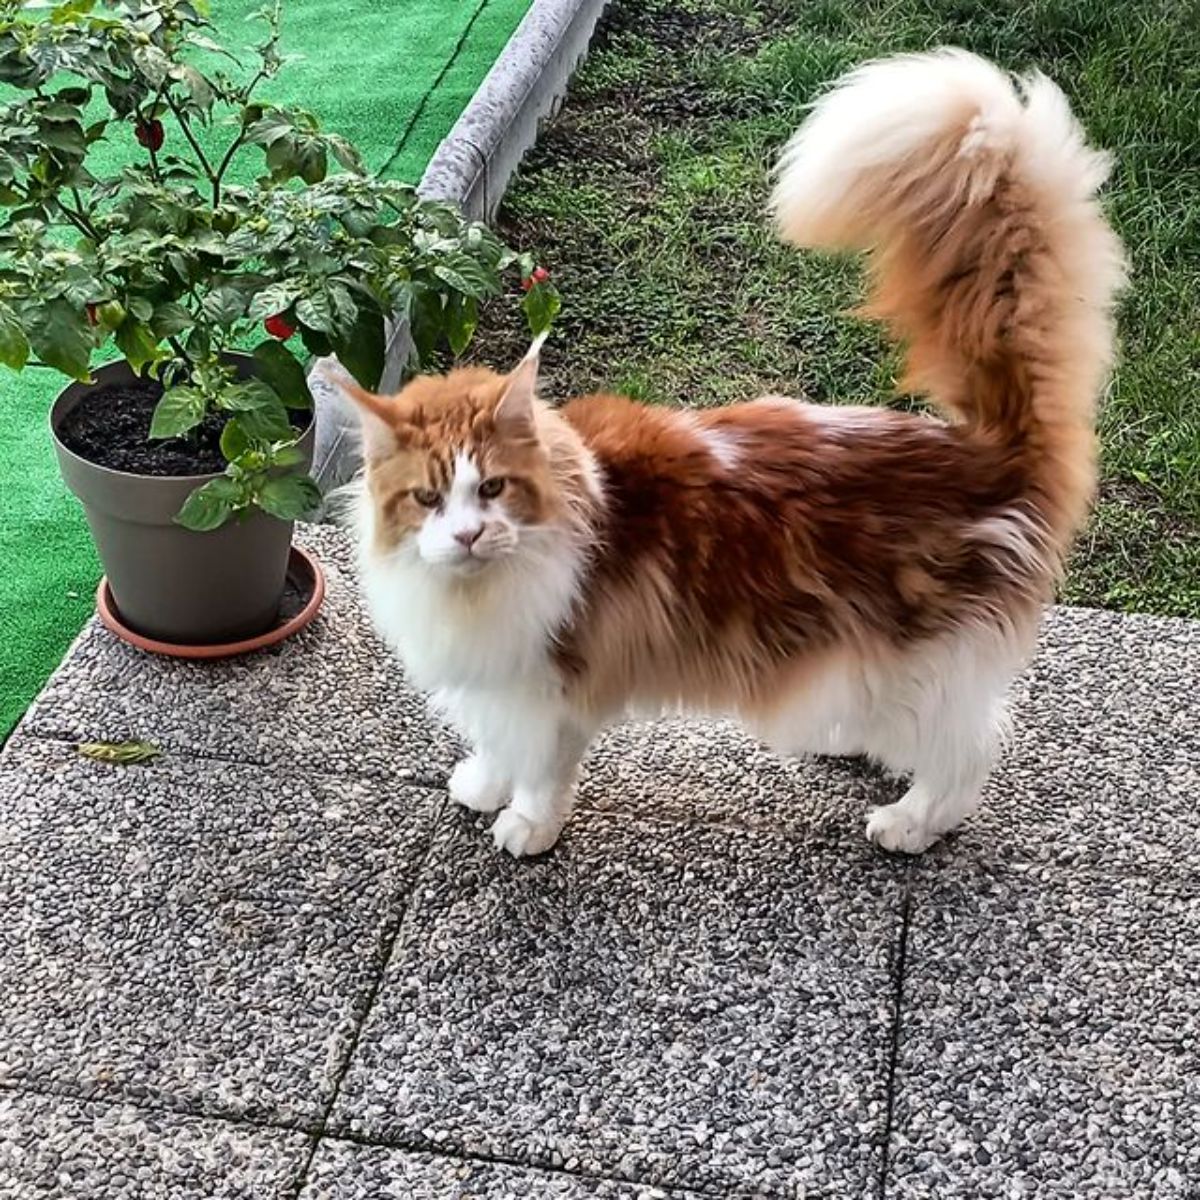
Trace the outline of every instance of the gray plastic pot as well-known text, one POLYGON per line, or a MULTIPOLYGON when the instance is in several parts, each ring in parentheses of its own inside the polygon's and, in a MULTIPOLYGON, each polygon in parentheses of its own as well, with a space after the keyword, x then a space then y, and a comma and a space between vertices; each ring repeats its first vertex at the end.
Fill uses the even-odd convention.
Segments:
MULTIPOLYGON (((128 364, 120 362, 96 369, 93 384, 72 383, 60 395, 51 410, 50 424, 62 475, 69 489, 82 502, 113 600, 126 625, 150 638, 182 646, 232 642, 264 632, 276 622, 288 565, 293 525, 256 510, 242 521, 235 518, 210 532, 194 532, 173 521, 190 491, 218 475, 148 476, 117 471, 87 461, 63 445, 57 434, 64 419, 97 386, 136 380, 128 364)), ((298 444, 311 462, 315 421, 298 444)), ((253 359, 232 355, 242 377, 251 375, 253 359)))

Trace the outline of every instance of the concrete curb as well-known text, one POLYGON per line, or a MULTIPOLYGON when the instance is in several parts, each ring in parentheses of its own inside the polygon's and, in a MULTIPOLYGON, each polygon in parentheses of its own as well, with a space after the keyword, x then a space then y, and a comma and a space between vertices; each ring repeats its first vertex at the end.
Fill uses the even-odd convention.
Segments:
POLYGON ((608 0, 536 0, 447 138, 441 144, 424 173, 420 189, 425 196, 453 201, 473 218, 487 220, 493 216, 524 153, 536 140, 540 122, 558 110, 573 72, 586 53, 593 31, 608 0))
MULTIPOLYGON (((424 196, 454 203, 475 220, 492 218, 522 157, 536 140, 541 122, 557 110, 567 91, 571 75, 585 55, 598 19, 609 0, 533 0, 531 7, 425 171, 418 190, 424 196)), ((361 460, 357 436, 357 418, 335 381, 339 368, 334 360, 324 359, 313 364, 310 381, 316 407, 317 430, 313 473, 324 489, 339 486, 357 473, 361 460)), ((387 357, 379 388, 388 392, 398 386, 410 348, 406 321, 396 321, 389 326, 387 357)))

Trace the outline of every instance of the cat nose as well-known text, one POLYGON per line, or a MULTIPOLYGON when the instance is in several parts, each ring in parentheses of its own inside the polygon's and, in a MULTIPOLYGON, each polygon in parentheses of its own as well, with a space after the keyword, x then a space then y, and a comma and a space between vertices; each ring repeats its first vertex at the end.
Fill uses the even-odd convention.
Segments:
POLYGON ((458 530, 453 535, 456 541, 466 549, 470 549, 478 539, 482 532, 482 526, 478 526, 471 528, 458 530))

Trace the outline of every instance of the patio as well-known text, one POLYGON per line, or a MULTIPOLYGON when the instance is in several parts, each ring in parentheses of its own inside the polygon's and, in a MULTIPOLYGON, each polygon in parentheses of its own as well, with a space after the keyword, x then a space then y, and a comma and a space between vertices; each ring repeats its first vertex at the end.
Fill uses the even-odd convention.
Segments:
POLYGON ((349 545, 336 529, 308 526, 301 539, 326 563, 330 586, 325 614, 292 645, 255 657, 205 667, 145 657, 90 624, 0 758, 6 809, 0 891, 12 898, 0 948, 0 1196, 8 1198, 687 1196, 1187 1197, 1196 1195, 1200 941, 1194 801, 1200 754, 1194 711, 1200 631, 1188 622, 1056 609, 1037 660, 1019 689, 1017 734, 980 816, 925 859, 900 862, 873 851, 861 834, 865 807, 891 786, 846 762, 780 763, 727 727, 673 722, 614 730, 591 757, 580 810, 554 853, 521 863, 495 853, 480 820, 448 804, 443 785, 455 748, 428 720, 368 626, 355 591, 349 545), (76 741, 153 738, 165 753, 150 765, 117 768, 78 757, 76 741))

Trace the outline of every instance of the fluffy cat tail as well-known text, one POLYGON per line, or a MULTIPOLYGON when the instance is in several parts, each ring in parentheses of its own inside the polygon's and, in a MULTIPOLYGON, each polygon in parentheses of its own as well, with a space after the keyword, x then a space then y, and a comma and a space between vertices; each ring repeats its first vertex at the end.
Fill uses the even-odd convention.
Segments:
POLYGON ((1094 408, 1113 356, 1112 307, 1125 273, 1122 247, 1102 216, 1094 195, 1111 167, 1108 155, 1089 148, 1059 88, 1039 74, 1016 83, 992 64, 962 50, 946 49, 870 62, 843 78, 818 104, 782 154, 771 205, 782 237, 803 247, 870 250, 874 286, 866 312, 882 319, 910 346, 904 387, 925 393, 976 436, 983 450, 1010 455, 1022 470, 1023 488, 1059 548, 1068 542, 1085 515, 1095 483, 1094 408))

